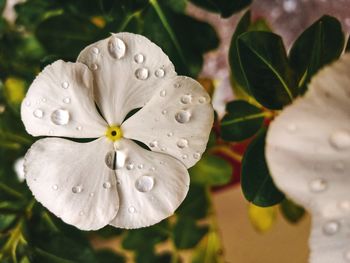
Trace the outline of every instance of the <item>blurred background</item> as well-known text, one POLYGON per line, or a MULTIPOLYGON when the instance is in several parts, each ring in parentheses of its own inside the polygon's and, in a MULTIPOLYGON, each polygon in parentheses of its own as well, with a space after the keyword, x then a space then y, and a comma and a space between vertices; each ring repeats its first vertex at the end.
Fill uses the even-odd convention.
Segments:
POLYGON ((82 233, 60 221, 33 199, 23 180, 23 155, 36 139, 26 134, 19 115, 19 107, 31 82, 43 67, 58 59, 74 61, 81 50, 87 45, 108 36, 110 32, 128 31, 145 35, 162 48, 167 53, 174 64, 178 73, 196 78, 211 94, 218 121, 225 113, 226 104, 242 95, 235 87, 231 72, 228 53, 237 24, 245 12, 250 8, 252 21, 256 22, 255 26, 271 30, 281 36, 287 51, 302 32, 324 14, 332 15, 339 20, 346 35, 350 29, 350 0, 292 0, 218 1, 217 5, 209 0, 153 0, 149 1, 137 0, 0 0, 1 21, 0 28, 0 262, 175 262, 290 263, 306 263, 308 258, 308 241, 310 218, 301 208, 286 199, 279 205, 261 208, 251 204, 245 199, 240 186, 241 159, 251 139, 227 143, 221 138, 218 124, 214 125, 206 156, 200 163, 190 170, 192 183, 190 193, 175 215, 154 227, 132 231, 117 230, 109 227, 92 233, 82 233), (179 45, 173 42, 171 34, 175 35, 179 45))

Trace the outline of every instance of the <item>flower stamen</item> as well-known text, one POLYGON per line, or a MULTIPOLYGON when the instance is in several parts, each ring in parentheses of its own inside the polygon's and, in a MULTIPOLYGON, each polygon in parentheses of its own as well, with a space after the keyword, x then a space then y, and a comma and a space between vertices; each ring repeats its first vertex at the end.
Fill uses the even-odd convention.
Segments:
POLYGON ((115 141, 119 140, 122 136, 123 135, 122 132, 121 128, 118 126, 109 126, 105 134, 107 138, 114 142, 115 141))

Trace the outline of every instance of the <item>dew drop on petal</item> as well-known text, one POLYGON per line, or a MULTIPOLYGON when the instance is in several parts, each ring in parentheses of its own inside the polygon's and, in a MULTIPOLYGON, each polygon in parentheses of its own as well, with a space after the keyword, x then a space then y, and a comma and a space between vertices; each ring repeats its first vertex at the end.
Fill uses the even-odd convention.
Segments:
POLYGON ((78 126, 77 125, 76 130, 81 131, 82 130, 82 126, 78 126))
POLYGON ((51 120, 54 124, 59 125, 66 125, 68 124, 70 119, 70 115, 68 111, 64 109, 58 109, 54 111, 53 111, 51 115, 51 120))
POLYGON ((164 69, 160 68, 155 71, 155 76, 159 78, 163 78, 165 76, 165 72, 164 69))
POLYGON ((174 88, 180 88, 181 86, 181 84, 179 83, 175 83, 174 86, 174 88))
POLYGON ((42 98, 41 100, 44 104, 47 100, 46 98, 42 98))
POLYGON ((338 150, 342 150, 349 149, 350 147, 350 131, 340 130, 331 134, 331 135, 329 139, 331 146, 338 150))
POLYGON ((123 168, 125 165, 125 164, 127 157, 125 153, 121 151, 111 151, 107 153, 105 157, 105 162, 108 167, 113 170, 115 170, 123 168))
POLYGON ((108 181, 103 183, 103 188, 105 189, 107 189, 111 188, 111 183, 108 181))
POLYGON ((88 195, 91 197, 95 196, 94 195, 94 192, 92 192, 88 195))
POLYGON ((167 133, 168 138, 169 137, 171 137, 175 134, 172 132, 171 132, 167 133))
POLYGON ((134 168, 134 164, 132 163, 128 163, 126 167, 128 171, 129 170, 133 170, 134 168))
POLYGON ((93 53, 95 54, 99 54, 99 49, 97 47, 93 47, 92 50, 93 53))
POLYGON ((53 130, 49 130, 49 134, 52 135, 54 134, 54 131, 53 130))
POLYGON ((183 95, 180 100, 180 102, 184 104, 188 104, 191 103, 192 99, 192 96, 189 94, 185 94, 187 95, 183 95))
POLYGON ((322 230, 324 234, 329 236, 332 235, 336 234, 339 230, 340 228, 340 224, 339 222, 335 220, 331 220, 331 221, 326 222, 323 226, 322 230))
POLYGON ((189 111, 185 110, 181 110, 175 114, 175 120, 179 123, 183 124, 189 122, 191 115, 189 111))
POLYGON ((72 191, 74 194, 81 193, 83 191, 83 187, 79 185, 77 186, 72 187, 72 191))
POLYGON ((61 85, 62 88, 67 89, 69 87, 69 83, 65 81, 66 82, 62 82, 61 85))
POLYGON ((183 138, 181 140, 180 138, 177 142, 177 147, 181 149, 182 149, 188 146, 188 140, 183 138))
POLYGON ((158 142, 155 140, 151 142, 150 141, 149 146, 152 148, 157 147, 158 146, 158 142))
POLYGON ((91 70, 97 70, 98 69, 98 65, 94 63, 95 64, 93 64, 90 66, 91 70))
POLYGON ((204 97, 200 97, 198 100, 198 102, 202 104, 206 102, 206 98, 204 97))
POLYGON ((166 91, 165 90, 161 90, 160 92, 160 96, 163 97, 167 96, 166 95, 166 91))
POLYGON ((26 106, 29 107, 31 106, 31 102, 28 100, 26 100, 25 103, 26 106))
POLYGON ((112 36, 108 42, 108 49, 109 53, 113 58, 118 59, 119 59, 125 56, 126 50, 126 46, 124 42, 124 41, 117 37, 113 36, 112 36))
POLYGON ((199 152, 197 152, 193 154, 193 158, 195 159, 199 159, 201 155, 199 152))
POLYGON ((162 110, 162 114, 165 115, 167 112, 167 110, 162 110))
POLYGON ((162 151, 166 151, 168 149, 166 147, 162 147, 161 150, 162 151))
POLYGON ((136 78, 140 80, 146 80, 148 78, 149 74, 148 69, 144 68, 140 68, 136 70, 135 73, 136 78))
POLYGON ((148 192, 153 188, 154 184, 154 179, 152 177, 145 175, 140 177, 136 180, 135 185, 136 189, 141 192, 148 192))
POLYGON ((187 153, 186 155, 185 153, 183 156, 182 154, 182 159, 187 159, 188 157, 187 153))
POLYGON ((152 167, 148 170, 153 171, 157 170, 156 169, 155 167, 152 167))
POLYGON ((52 189, 56 191, 57 189, 58 191, 58 185, 56 184, 55 183, 52 187, 52 189))
POLYGON ((41 119, 42 117, 43 119, 44 113, 44 111, 40 109, 36 109, 36 111, 35 109, 33 113, 34 117, 41 119))
POLYGON ((67 97, 63 99, 63 102, 66 104, 70 104, 71 100, 69 97, 67 97))
POLYGON ((138 167, 138 169, 143 169, 144 167, 144 165, 143 164, 139 164, 138 167))
POLYGON ((144 56, 141 54, 136 54, 134 57, 134 61, 138 64, 140 64, 144 62, 144 56))
POLYGON ((136 211, 135 207, 131 206, 128 208, 128 212, 131 213, 135 213, 136 211))
POLYGON ((316 193, 318 192, 322 192, 326 190, 327 188, 327 182, 323 179, 317 178, 319 179, 315 179, 310 182, 309 187, 311 191, 316 193))

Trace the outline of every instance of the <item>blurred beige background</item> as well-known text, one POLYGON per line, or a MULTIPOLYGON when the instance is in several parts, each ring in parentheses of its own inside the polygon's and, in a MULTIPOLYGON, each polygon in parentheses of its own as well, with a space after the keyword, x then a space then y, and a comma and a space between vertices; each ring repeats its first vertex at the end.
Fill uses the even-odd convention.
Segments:
POLYGON ((221 233, 220 233, 224 248, 224 258, 226 263, 308 263, 308 240, 310 224, 310 218, 306 215, 298 224, 294 225, 289 223, 279 214, 275 223, 271 230, 263 234, 256 232, 250 222, 248 215, 247 203, 244 198, 241 192, 240 186, 229 188, 220 192, 216 192, 213 197, 221 233))

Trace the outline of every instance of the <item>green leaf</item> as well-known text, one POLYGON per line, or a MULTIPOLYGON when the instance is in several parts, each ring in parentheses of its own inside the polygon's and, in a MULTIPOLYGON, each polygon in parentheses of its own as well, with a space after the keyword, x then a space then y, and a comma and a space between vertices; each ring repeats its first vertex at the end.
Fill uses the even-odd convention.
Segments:
POLYGON ((201 159, 196 165, 192 167, 189 171, 191 178, 191 182, 198 184, 212 186, 218 186, 227 184, 230 180, 232 175, 232 167, 228 162, 221 158, 217 156, 206 154, 201 159))
POLYGON ((253 0, 191 0, 193 3, 201 7, 213 12, 220 13, 223 18, 226 18, 231 16, 231 15, 240 11, 251 4, 253 0))
POLYGON ((174 239, 175 246, 179 249, 187 249, 192 248, 198 244, 199 242, 205 235, 208 231, 208 227, 206 226, 197 226, 195 221, 193 219, 187 218, 179 218, 178 221, 174 227, 173 231, 174 239))
POLYGON ((191 217, 197 219, 205 218, 207 214, 209 203, 206 188, 202 186, 194 185, 196 184, 190 184, 190 189, 185 199, 178 209, 176 213, 180 216, 187 217, 191 217))
POLYGON ((125 249, 134 250, 138 250, 151 249, 157 244, 166 240, 169 236, 168 224, 167 221, 162 221, 162 222, 147 228, 137 229, 128 231, 126 236, 123 241, 122 244, 125 249))
POLYGON ((110 262, 117 263, 123 263, 125 262, 125 258, 124 257, 120 255, 115 253, 116 252, 109 250, 105 249, 103 250, 99 250, 96 252, 97 262, 100 263, 112 263, 110 262))
POLYGON ((242 68, 250 91, 257 101, 269 109, 280 109, 284 106, 292 102, 297 93, 297 88, 291 71, 288 65, 288 61, 282 40, 278 35, 269 32, 255 31, 251 32, 246 32, 238 38, 238 53, 242 68))
POLYGON ((258 132, 264 122, 265 114, 262 110, 255 106, 243 100, 237 100, 231 102, 226 105, 226 114, 222 120, 220 125, 221 131, 221 135, 224 140, 231 141, 241 141, 251 137, 258 132))
POLYGON ((266 207, 274 205, 280 203, 284 199, 284 195, 277 189, 269 173, 265 158, 265 146, 266 130, 262 130, 257 136, 250 144, 247 149, 244 155, 242 163, 242 175, 241 184, 244 195, 247 200, 258 206, 266 207))
POLYGON ((109 225, 95 232, 98 236, 103 238, 106 239, 112 238, 118 236, 119 236, 124 232, 123 229, 117 228, 109 225))
POLYGON ((62 15, 54 16, 47 19, 40 23, 36 30, 36 36, 49 53, 54 54, 65 59, 74 61, 82 49, 96 39, 99 29, 93 24, 89 20, 78 17, 75 17, 64 14, 62 15), (61 25, 69 25, 64 27, 61 25))
POLYGON ((0 232, 5 230, 15 221, 16 217, 16 215, 14 214, 0 214, 0 232))
POLYGON ((305 214, 305 210, 301 207, 296 204, 290 200, 288 199, 284 199, 281 203, 280 208, 283 215, 290 223, 297 223, 303 218, 305 214))
POLYGON ((193 255, 191 262, 194 263, 221 263, 222 261, 221 257, 222 253, 222 248, 220 242, 220 238, 217 232, 215 231, 210 231, 202 240, 199 245, 194 252, 193 255))
POLYGON ((289 56, 290 64, 295 73, 300 87, 305 86, 316 72, 325 65, 339 58, 343 50, 344 44, 344 34, 343 34, 340 22, 335 18, 330 16, 323 16, 308 28, 300 35, 291 48, 289 56))

